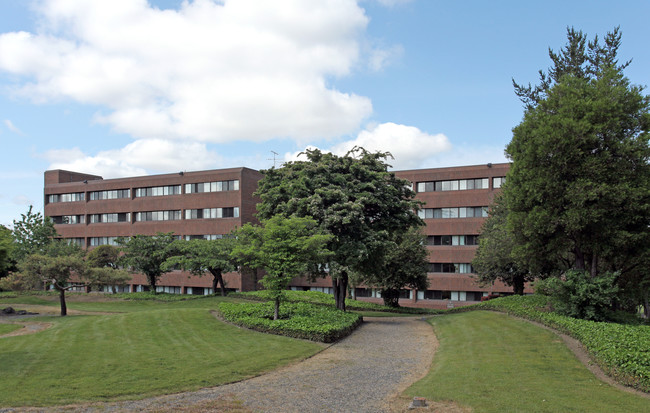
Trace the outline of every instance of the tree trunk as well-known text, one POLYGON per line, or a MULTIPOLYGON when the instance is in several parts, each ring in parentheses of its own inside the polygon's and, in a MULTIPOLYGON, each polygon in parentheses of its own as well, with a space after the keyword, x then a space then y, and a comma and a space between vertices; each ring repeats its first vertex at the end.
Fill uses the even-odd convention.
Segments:
POLYGON ((345 299, 347 292, 348 279, 348 275, 346 271, 344 271, 336 278, 332 277, 332 283, 334 291, 334 295, 336 306, 336 308, 346 312, 345 303, 345 299))
POLYGON ((585 259, 583 251, 577 246, 574 249, 575 259, 574 264, 574 268, 578 270, 584 270, 585 268, 585 259))
POLYGON ((598 255, 594 252, 592 256, 591 264, 590 273, 592 279, 596 278, 598 275, 598 255))
POLYGON ((515 275, 513 278, 512 282, 513 290, 514 294, 519 295, 524 295, 524 276, 520 275, 515 275))
POLYGON ((381 292, 384 303, 385 306, 395 308, 400 308, 399 302, 399 298, 400 292, 398 289, 385 289, 381 291, 381 292))
POLYGON ((151 290, 154 293, 152 294, 157 294, 156 287, 157 277, 153 276, 148 276, 151 290))
POLYGON ((275 299, 274 319, 274 320, 278 320, 279 318, 280 299, 279 295, 278 297, 277 295, 275 299))
POLYGON ((67 316, 67 308, 65 298, 65 289, 61 288, 59 288, 55 283, 55 289, 56 287, 59 291, 60 299, 60 315, 63 316, 67 316))
POLYGON ((210 272, 212 273, 213 277, 213 294, 216 294, 217 288, 219 284, 221 287, 221 296, 226 296, 225 287, 224 283, 221 269, 211 269, 210 272))
POLYGON ((650 317, 650 304, 649 295, 650 295, 647 291, 644 296, 644 301, 643 305, 644 309, 644 318, 649 319, 650 317))

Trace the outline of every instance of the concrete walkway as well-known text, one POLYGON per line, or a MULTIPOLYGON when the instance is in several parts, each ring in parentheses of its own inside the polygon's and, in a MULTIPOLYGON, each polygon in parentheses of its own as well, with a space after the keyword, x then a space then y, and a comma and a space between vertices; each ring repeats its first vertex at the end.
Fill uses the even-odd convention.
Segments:
MULTIPOLYGON (((60 411, 108 412, 127 411, 210 411, 210 401, 221 397, 242 402, 244 409, 237 411, 269 412, 389 412, 396 396, 412 383, 424 376, 430 367, 437 342, 430 325, 418 317, 396 317, 392 318, 366 318, 363 324, 351 335, 309 359, 242 382, 191 392, 162 396, 143 400, 80 406, 64 406, 60 411)), ((407 403, 399 408, 407 408, 407 403)))

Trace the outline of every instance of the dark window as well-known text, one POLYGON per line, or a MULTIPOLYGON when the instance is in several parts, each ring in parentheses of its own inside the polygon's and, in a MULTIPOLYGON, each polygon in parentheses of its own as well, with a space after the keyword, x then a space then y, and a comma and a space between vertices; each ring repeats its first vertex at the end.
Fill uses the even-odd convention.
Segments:
POLYGON ((355 291, 355 296, 358 297, 372 297, 372 289, 364 288, 356 288, 355 291))

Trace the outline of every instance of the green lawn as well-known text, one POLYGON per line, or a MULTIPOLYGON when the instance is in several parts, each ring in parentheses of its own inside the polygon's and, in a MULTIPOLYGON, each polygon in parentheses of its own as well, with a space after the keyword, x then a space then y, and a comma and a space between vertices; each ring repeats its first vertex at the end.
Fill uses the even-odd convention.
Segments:
MULTIPOLYGON (((58 317, 38 317, 38 321, 47 321, 54 324, 50 329, 30 335, 0 338, 0 406, 48 405, 97 400, 140 398, 153 395, 201 388, 239 380, 270 370, 294 360, 308 357, 323 348, 319 344, 272 335, 268 335, 237 328, 218 321, 210 313, 223 298, 212 297, 178 302, 136 301, 76 302, 73 297, 67 302, 70 310, 116 312, 111 314, 58 317)), ((20 297, 0 300, 0 305, 11 303, 18 309, 21 300, 31 305, 58 304, 46 298, 20 297)))
POLYGON ((21 328, 21 325, 4 324, 0 324, 0 336, 11 332, 17 330, 21 328))
POLYGON ((425 397, 430 400, 453 401, 463 406, 468 406, 477 412, 650 412, 650 399, 644 398, 626 393, 599 381, 579 362, 557 335, 522 320, 515 319, 500 313, 480 311, 433 317, 430 321, 441 344, 435 355, 433 364, 428 375, 407 390, 406 395, 425 397))

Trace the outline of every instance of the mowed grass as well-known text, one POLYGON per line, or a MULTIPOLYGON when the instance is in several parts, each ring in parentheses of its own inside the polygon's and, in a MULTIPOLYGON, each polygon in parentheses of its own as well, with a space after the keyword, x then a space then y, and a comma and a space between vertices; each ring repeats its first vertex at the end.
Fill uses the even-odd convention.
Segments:
MULTIPOLYGON (((21 336, 0 338, 0 406, 38 406, 114 399, 132 399, 167 393, 185 391, 232 382, 256 375, 292 361, 309 357, 323 348, 319 344, 241 329, 218 321, 210 312, 222 298, 212 298, 166 303, 151 301, 136 302, 124 301, 81 302, 68 301, 70 310, 114 312, 110 314, 58 317, 38 317, 39 321, 53 322, 53 327, 38 333, 21 336)), ((29 298, 29 304, 44 304, 38 300, 29 298)), ((20 299, 12 299, 13 303, 19 304, 20 299)), ((7 300, 0 300, 1 306, 7 300)))
POLYGON ((0 336, 7 334, 11 332, 19 329, 23 326, 19 325, 7 324, 0 324, 0 336))
POLYGON ((410 387, 405 393, 411 397, 418 396, 437 401, 452 401, 478 412, 650 412, 650 399, 624 392, 601 382, 581 364, 559 337, 551 332, 524 321, 500 313, 480 311, 473 311, 464 313, 433 317, 430 321, 440 342, 433 364, 427 376, 410 387))

